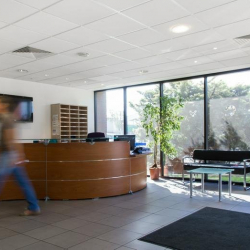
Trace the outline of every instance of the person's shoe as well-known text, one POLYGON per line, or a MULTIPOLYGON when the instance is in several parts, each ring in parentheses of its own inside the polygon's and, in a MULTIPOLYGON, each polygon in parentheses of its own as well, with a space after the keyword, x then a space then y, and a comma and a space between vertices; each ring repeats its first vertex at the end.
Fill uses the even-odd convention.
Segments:
POLYGON ((40 209, 35 211, 29 210, 30 209, 26 209, 25 211, 20 214, 20 216, 35 216, 41 214, 41 213, 40 209))

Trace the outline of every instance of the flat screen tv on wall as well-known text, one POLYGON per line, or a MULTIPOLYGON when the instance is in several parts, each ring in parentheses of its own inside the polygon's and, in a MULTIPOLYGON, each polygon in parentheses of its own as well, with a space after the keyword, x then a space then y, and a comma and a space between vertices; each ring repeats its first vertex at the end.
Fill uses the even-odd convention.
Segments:
POLYGON ((16 123, 17 122, 33 122, 33 99, 32 97, 16 96, 14 95, 0 94, 0 96, 9 96, 13 104, 13 111, 16 123))

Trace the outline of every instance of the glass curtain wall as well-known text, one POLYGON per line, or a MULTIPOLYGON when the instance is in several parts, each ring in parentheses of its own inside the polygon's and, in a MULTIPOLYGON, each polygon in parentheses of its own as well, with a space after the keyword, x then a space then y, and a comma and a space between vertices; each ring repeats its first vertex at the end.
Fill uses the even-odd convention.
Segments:
POLYGON ((204 148, 204 78, 194 79, 181 81, 164 83, 163 90, 163 95, 168 96, 175 97, 179 96, 182 100, 184 105, 179 114, 183 116, 184 118, 181 123, 181 127, 179 131, 175 131, 172 142, 177 150, 177 156, 173 159, 169 159, 167 153, 165 157, 164 176, 174 176, 176 177, 181 176, 183 170, 182 159, 183 155, 191 155, 194 149, 204 148))
MULTIPOLYGON (((249 129, 250 119, 250 71, 245 71, 243 72, 220 75, 212 77, 208 77, 208 133, 208 148, 218 150, 249 150, 250 146, 250 133, 249 129)), ((233 181, 238 181, 242 182, 244 176, 237 176, 233 175, 233 181)), ((209 175, 209 179, 214 179, 218 177, 209 175)))
POLYGON ((97 132, 104 132, 107 138, 108 137, 113 138, 113 135, 118 134, 124 134, 124 98, 123 89, 116 89, 114 90, 109 90, 100 92, 96 92, 96 128, 97 132))
MULTIPOLYGON (((142 118, 143 109, 147 103, 155 103, 159 106, 160 84, 151 84, 153 85, 148 85, 133 87, 128 87, 127 90, 127 128, 128 134, 134 134, 136 137, 136 141, 137 145, 140 145, 149 147, 151 142, 152 142, 152 138, 146 137, 146 133, 141 124, 142 118)), ((147 158, 149 167, 153 165, 153 156, 149 155, 147 158)))
MULTIPOLYGON (((142 110, 146 103, 151 102, 159 102, 160 92, 160 86, 163 86, 163 95, 175 96, 179 95, 185 104, 180 113, 184 118, 181 124, 181 129, 175 132, 173 141, 178 153, 175 159, 168 159, 167 154, 164 158, 166 165, 164 168, 164 176, 175 177, 181 177, 183 166, 182 168, 181 160, 184 155, 190 155, 196 147, 203 149, 206 141, 208 146, 207 149, 226 150, 249 150, 250 146, 250 133, 248 128, 250 123, 250 69, 245 71, 235 72, 224 74, 217 74, 213 76, 203 77, 177 81, 162 82, 158 84, 154 84, 134 86, 112 90, 96 92, 96 130, 102 132, 111 137, 115 134, 124 134, 124 111, 126 114, 127 134, 136 134, 136 142, 144 143, 148 146, 151 140, 150 138, 146 138, 145 132, 141 125, 142 114, 142 110), (207 79, 207 114, 204 114, 204 80, 207 79), (126 113, 124 110, 124 89, 126 89, 126 113), (204 115, 208 124, 204 124, 204 115), (208 134, 204 135, 205 126, 208 134)), ((238 182, 242 182, 242 176, 233 176, 233 181, 238 182)), ((152 159, 149 156, 149 167, 151 164, 152 159)), ((209 179, 215 179, 215 177, 209 175, 209 179)))

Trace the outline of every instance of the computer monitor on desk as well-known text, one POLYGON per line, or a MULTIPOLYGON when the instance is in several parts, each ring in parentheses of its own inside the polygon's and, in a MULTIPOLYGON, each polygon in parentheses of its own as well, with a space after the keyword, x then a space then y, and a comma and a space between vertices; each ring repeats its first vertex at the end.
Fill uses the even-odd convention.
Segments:
POLYGON ((86 138, 86 142, 108 142, 109 140, 109 138, 102 137, 98 138, 97 137, 95 138, 86 138))
POLYGON ((134 150, 135 146, 135 135, 114 135, 114 141, 126 141, 130 142, 130 151, 134 150))

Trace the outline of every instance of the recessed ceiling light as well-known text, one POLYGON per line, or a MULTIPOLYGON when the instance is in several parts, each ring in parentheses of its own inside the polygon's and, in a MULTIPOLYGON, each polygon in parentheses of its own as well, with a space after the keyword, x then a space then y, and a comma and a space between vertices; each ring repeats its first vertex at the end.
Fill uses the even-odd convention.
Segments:
POLYGON ((101 86, 104 86, 106 84, 101 84, 101 86))
POLYGON ((185 25, 176 25, 172 27, 171 26, 171 31, 174 33, 182 33, 186 32, 191 28, 189 26, 185 25))
POLYGON ((17 71, 21 73, 28 73, 28 70, 22 69, 18 69, 17 71))
POLYGON ((148 70, 140 70, 139 73, 142 74, 148 73, 148 70))
POLYGON ((197 63, 199 61, 194 61, 194 63, 197 63))
POLYGON ((84 83, 87 83, 87 81, 84 81, 84 83))
POLYGON ((77 53, 78 56, 84 57, 88 57, 89 55, 89 53, 81 52, 77 53))
POLYGON ((69 80, 69 78, 65 78, 65 80, 69 80))
POLYGON ((50 75, 46 74, 45 73, 45 77, 48 77, 50 75))
POLYGON ((217 50, 217 47, 212 48, 215 50, 217 50))

